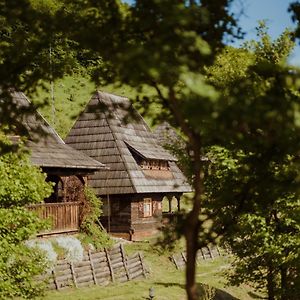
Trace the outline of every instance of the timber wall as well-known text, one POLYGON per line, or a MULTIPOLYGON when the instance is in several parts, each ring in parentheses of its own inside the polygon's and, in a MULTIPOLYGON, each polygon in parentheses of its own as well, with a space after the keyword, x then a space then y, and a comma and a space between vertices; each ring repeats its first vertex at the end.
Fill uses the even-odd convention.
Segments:
POLYGON ((94 285, 99 285, 104 286, 116 282, 123 282, 147 276, 142 254, 137 253, 129 257, 126 256, 122 245, 120 244, 109 250, 99 251, 90 251, 86 254, 81 262, 71 263, 64 260, 58 262, 49 276, 40 276, 38 280, 48 280, 48 289, 54 290, 58 290, 70 287, 84 287, 94 285))
MULTIPOLYGON (((151 236, 156 233, 161 224, 162 214, 162 200, 165 194, 158 193, 156 194, 136 194, 114 195, 110 195, 110 206, 111 204, 110 213, 111 215, 109 223, 108 220, 107 211, 100 219, 103 225, 109 233, 115 236, 131 240, 139 240, 151 236), (151 216, 144 216, 144 199, 146 198, 152 200, 151 216)), ((106 205, 107 207, 107 200, 105 200, 106 205)))

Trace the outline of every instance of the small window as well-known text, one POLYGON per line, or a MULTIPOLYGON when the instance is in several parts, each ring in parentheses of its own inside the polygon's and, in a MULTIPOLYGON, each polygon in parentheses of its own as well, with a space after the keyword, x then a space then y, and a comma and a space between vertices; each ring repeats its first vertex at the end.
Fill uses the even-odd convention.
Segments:
POLYGON ((144 217, 151 217, 152 215, 152 199, 150 198, 145 198, 144 201, 144 217))

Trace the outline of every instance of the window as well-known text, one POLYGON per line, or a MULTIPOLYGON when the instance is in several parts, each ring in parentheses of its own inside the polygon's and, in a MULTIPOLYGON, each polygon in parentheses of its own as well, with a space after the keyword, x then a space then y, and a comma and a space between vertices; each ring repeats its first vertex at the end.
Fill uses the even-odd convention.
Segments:
POLYGON ((140 164, 141 168, 144 170, 157 170, 168 171, 170 169, 168 163, 168 161, 150 160, 142 160, 140 164))
POLYGON ((144 217, 151 217, 152 215, 152 199, 150 198, 145 198, 144 201, 144 217))

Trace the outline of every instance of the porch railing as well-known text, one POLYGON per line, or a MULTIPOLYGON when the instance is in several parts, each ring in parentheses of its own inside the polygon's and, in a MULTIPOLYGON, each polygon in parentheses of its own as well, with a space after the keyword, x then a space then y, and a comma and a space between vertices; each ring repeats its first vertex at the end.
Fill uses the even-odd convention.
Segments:
POLYGON ((63 203, 44 203, 27 206, 30 210, 36 212, 38 216, 42 219, 47 219, 51 221, 51 229, 41 233, 42 234, 60 233, 74 231, 78 231, 80 224, 80 212, 81 206, 80 202, 67 202, 63 203))

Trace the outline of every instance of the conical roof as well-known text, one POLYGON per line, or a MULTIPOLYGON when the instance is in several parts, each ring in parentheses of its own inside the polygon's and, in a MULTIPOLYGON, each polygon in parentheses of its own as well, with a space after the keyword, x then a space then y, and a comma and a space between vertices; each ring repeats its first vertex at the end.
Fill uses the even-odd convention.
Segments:
POLYGON ((97 172, 90 176, 89 184, 95 189, 98 195, 115 194, 144 193, 179 193, 192 191, 186 180, 186 179, 176 164, 176 159, 158 144, 155 137, 143 119, 132 106, 130 102, 127 98, 114 95, 102 92, 96 92, 93 96, 88 104, 75 123, 66 139, 66 143, 78 150, 82 151, 89 156, 106 164, 110 169, 106 172, 97 172), (151 171, 147 172, 140 167, 139 160, 152 161, 162 161, 169 166, 167 171, 157 171, 158 176, 152 176, 151 171))
MULTIPOLYGON (((105 165, 100 162, 89 157, 83 153, 74 149, 66 144, 57 133, 39 113, 36 111, 32 113, 24 114, 21 121, 28 131, 29 135, 29 140, 25 143, 31 152, 31 162, 35 165, 46 168, 58 168, 79 169, 83 171, 104 169, 105 165)), ((19 108, 28 107, 30 103, 26 96, 20 92, 11 92, 12 100, 19 108)))

